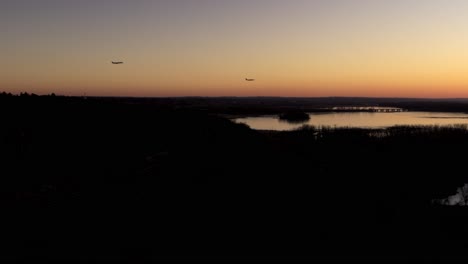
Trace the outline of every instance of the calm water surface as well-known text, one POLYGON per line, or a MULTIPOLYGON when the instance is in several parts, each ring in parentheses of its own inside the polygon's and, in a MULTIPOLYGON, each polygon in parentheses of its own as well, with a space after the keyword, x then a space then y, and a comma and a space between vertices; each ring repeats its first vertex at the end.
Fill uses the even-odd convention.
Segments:
POLYGON ((293 124, 280 120, 275 116, 250 117, 234 119, 236 123, 244 123, 253 129, 264 130, 291 130, 300 127, 304 125, 323 126, 375 128, 383 128, 398 125, 441 125, 464 124, 468 124, 468 114, 462 113, 419 112, 397 112, 393 113, 371 112, 331 112, 329 113, 311 113, 309 121, 298 124, 293 124))

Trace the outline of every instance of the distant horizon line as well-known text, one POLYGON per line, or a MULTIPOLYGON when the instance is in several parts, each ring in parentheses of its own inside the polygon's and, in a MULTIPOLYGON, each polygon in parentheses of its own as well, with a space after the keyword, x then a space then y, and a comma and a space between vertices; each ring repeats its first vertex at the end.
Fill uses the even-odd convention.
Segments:
POLYGON ((227 98, 241 98, 249 99, 247 98, 284 99, 386 99, 423 100, 468 100, 468 97, 433 97, 435 98, 427 97, 392 97, 360 96, 233 96, 235 95, 229 96, 169 96, 127 96, 95 95, 68 95, 58 94, 53 92, 46 94, 40 94, 24 92, 20 92, 16 94, 10 92, 2 91, 0 94, 4 93, 9 94, 16 96, 19 96, 24 93, 31 95, 44 96, 49 96, 53 94, 56 96, 67 97, 78 97, 101 98, 127 98, 146 99, 150 99, 183 98, 210 98, 214 99, 227 98))

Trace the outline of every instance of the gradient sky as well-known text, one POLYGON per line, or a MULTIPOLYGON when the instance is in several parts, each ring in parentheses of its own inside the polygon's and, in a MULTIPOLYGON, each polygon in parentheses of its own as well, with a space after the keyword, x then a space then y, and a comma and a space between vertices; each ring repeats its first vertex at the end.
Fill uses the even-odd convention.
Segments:
POLYGON ((371 96, 398 97, 468 97, 468 0, 223 0, 0 0, 0 58, 0 90, 18 93, 23 91, 41 94, 52 93, 71 95, 152 96, 371 96), (111 60, 124 60, 124 65, 111 65, 111 60), (256 78, 256 82, 244 82, 246 78, 256 78))

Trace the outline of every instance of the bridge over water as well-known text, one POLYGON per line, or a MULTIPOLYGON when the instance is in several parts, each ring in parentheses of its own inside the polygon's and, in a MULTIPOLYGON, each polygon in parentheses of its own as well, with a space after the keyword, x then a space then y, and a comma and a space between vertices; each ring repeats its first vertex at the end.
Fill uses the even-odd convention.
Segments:
POLYGON ((387 107, 367 106, 337 106, 339 107, 334 107, 329 109, 334 111, 351 112, 389 112, 387 113, 396 112, 404 112, 408 110, 400 108, 392 107, 387 107))

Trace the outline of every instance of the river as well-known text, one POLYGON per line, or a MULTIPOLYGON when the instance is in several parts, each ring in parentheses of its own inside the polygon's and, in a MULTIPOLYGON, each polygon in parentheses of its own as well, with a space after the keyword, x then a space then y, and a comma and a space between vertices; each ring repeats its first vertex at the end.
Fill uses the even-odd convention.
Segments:
POLYGON ((398 125, 441 125, 468 124, 468 114, 462 113, 423 112, 395 112, 391 113, 379 112, 338 112, 316 113, 309 113, 310 120, 302 123, 291 123, 279 120, 277 116, 246 117, 234 119, 235 122, 246 124, 253 129, 260 130, 275 130, 280 131, 296 129, 304 125, 340 127, 375 128, 383 128, 398 125))

